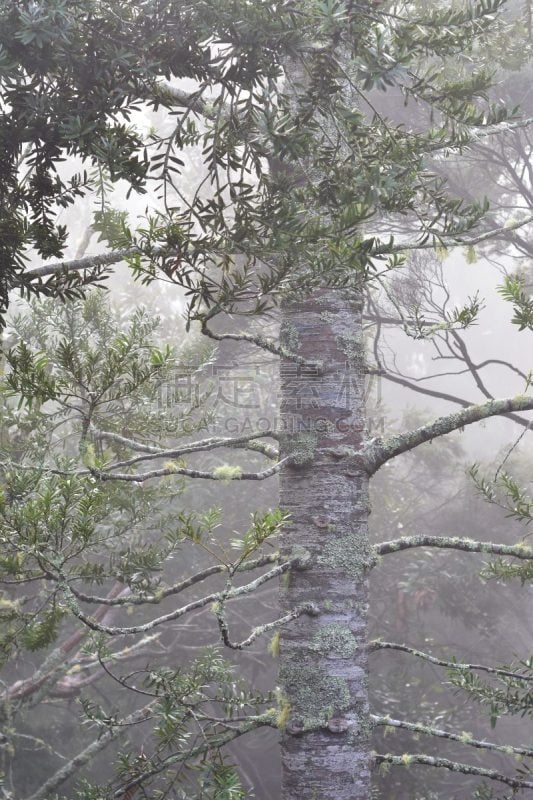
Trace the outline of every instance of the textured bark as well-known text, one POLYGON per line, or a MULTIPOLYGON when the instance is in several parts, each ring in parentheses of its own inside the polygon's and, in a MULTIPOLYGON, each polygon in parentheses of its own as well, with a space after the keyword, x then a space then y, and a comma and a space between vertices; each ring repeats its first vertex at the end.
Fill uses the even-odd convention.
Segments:
POLYGON ((370 789, 369 722, 366 647, 368 590, 366 573, 374 560, 367 536, 368 478, 359 455, 364 429, 361 299, 344 290, 322 289, 311 298, 284 305, 283 344, 310 362, 322 359, 315 369, 282 359, 281 374, 281 454, 292 459, 281 471, 281 506, 293 515, 282 541, 282 556, 300 558, 299 567, 291 572, 281 590, 281 604, 284 612, 304 603, 314 603, 319 610, 316 616, 303 615, 281 631, 280 651, 281 709, 283 779, 282 800, 368 800, 370 789))

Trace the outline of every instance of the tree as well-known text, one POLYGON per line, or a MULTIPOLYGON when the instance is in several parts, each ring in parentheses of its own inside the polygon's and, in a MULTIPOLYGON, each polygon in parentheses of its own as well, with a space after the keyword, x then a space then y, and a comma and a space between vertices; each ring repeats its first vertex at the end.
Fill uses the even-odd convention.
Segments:
MULTIPOLYGON (((246 696, 240 706, 260 705, 264 710, 234 724, 211 713, 201 718, 202 747, 183 748, 199 713, 188 707, 191 684, 200 704, 225 701, 231 711, 239 698, 206 694, 205 681, 232 684, 226 668, 215 659, 193 669, 185 692, 180 671, 149 673, 144 690, 158 698, 159 734, 172 755, 157 747, 139 761, 126 760, 119 794, 143 788, 162 771, 209 752, 260 724, 282 728, 285 774, 283 798, 368 798, 371 763, 401 763, 401 757, 368 752, 371 727, 367 696, 366 577, 380 555, 416 547, 440 547, 531 559, 530 547, 430 536, 408 537, 371 547, 366 534, 368 478, 391 459, 437 437, 495 415, 532 410, 533 402, 527 395, 470 407, 396 436, 366 441, 362 386, 365 370, 362 327, 363 290, 380 274, 401 268, 405 252, 442 245, 468 245, 476 233, 468 234, 486 211, 483 202, 466 205, 450 196, 425 161, 451 147, 466 147, 471 136, 504 120, 506 112, 483 101, 490 76, 470 67, 469 54, 484 44, 503 4, 489 0, 474 7, 417 11, 410 4, 244 3, 179 6, 183 19, 190 22, 182 40, 204 59, 200 68, 189 54, 172 70, 165 52, 132 88, 119 67, 138 57, 148 10, 164 14, 161 23, 171 25, 174 4, 81 4, 56 18, 68 22, 61 66, 73 43, 99 13, 97 68, 109 57, 107 16, 118 17, 126 48, 108 79, 93 78, 106 101, 93 112, 101 126, 126 103, 152 95, 156 102, 178 108, 171 135, 152 134, 148 159, 140 173, 121 168, 143 143, 130 131, 116 156, 93 150, 97 138, 66 134, 44 165, 47 173, 63 151, 80 153, 141 189, 151 170, 161 189, 162 207, 148 213, 145 225, 135 229, 124 210, 111 207, 102 180, 100 208, 92 226, 110 246, 110 254, 25 270, 12 259, 47 220, 37 191, 38 222, 11 246, 6 269, 10 286, 51 293, 82 288, 124 258, 143 281, 161 274, 188 293, 187 322, 214 341, 245 341, 282 358, 282 428, 180 446, 154 444, 155 434, 137 421, 133 435, 95 425, 93 417, 104 400, 85 383, 97 355, 90 346, 82 368, 75 363, 79 337, 62 338, 54 362, 82 387, 82 406, 74 409, 81 430, 83 466, 45 464, 37 477, 47 483, 45 498, 62 492, 53 481, 94 481, 99 489, 115 482, 131 484, 169 476, 235 481, 261 480, 281 471, 282 510, 258 516, 241 540, 234 559, 224 554, 211 569, 228 577, 226 587, 201 599, 212 603, 220 637, 228 648, 239 649, 264 632, 280 627, 282 693, 276 710, 265 710, 269 699, 246 696), (226 613, 229 601, 286 572, 281 618, 255 627, 242 642, 233 641, 226 613), (165 460, 229 445, 255 451, 275 461, 272 467, 251 470, 232 464, 205 471, 165 460), (282 299, 283 317, 281 342, 253 332, 226 332, 223 315, 250 316, 268 313, 282 299), (388 88, 420 106, 416 128, 405 129, 386 119, 375 107, 374 93, 388 88), (183 147, 203 145, 203 174, 191 201, 176 182, 184 168, 183 147), (419 221, 416 239, 396 241, 378 232, 402 216, 419 221), (191 95, 158 84, 159 75, 186 75, 189 68, 200 84, 191 95), (283 527, 279 564, 273 554, 249 557, 283 527), (267 570, 243 585, 234 582, 239 572, 260 566, 267 570), (118 92, 118 106, 108 107, 109 79, 118 92), (164 461, 155 470, 138 466, 155 458, 164 461), (281 459, 265 438, 279 439, 281 459), (451 81, 445 72, 453 59, 455 75, 451 81), (96 451, 104 440, 112 453, 96 451)), ((33 621, 10 611, 27 625, 26 644, 49 644, 59 620, 68 613, 92 631, 112 637, 142 635, 184 614, 184 606, 135 624, 112 624, 104 618, 107 607, 151 605, 185 586, 158 587, 152 576, 165 552, 122 574, 114 566, 102 575, 120 579, 107 596, 76 588, 80 567, 65 575, 63 546, 71 547, 80 521, 76 517, 65 542, 53 540, 43 568, 38 522, 44 511, 34 497, 36 475, 16 489, 27 463, 6 475, 8 528, 18 530, 33 509, 31 563, 10 559, 5 567, 16 581, 51 581, 53 606, 33 621), (20 499, 23 520, 10 518, 20 499)), ((74 390, 53 372, 52 361, 22 343, 10 357, 10 387, 28 403, 65 402, 74 390)), ((51 56, 43 34, 55 35, 41 5, 20 5, 10 18, 15 30, 9 39, 51 56)), ((415 754, 402 760, 483 776, 525 790, 532 781, 461 763, 415 754)), ((177 539, 208 540, 218 520, 184 518, 177 539)), ((79 78, 67 58, 57 114, 71 118, 63 84, 79 99, 79 78)), ((25 136, 20 137, 11 162, 8 194, 17 218, 24 205, 14 165, 25 136)), ((88 709, 90 717, 104 727, 102 746, 121 729, 116 717, 88 709)), ((474 321, 473 305, 456 310, 443 325, 454 331, 474 321)), ((36 65, 44 96, 58 79, 56 62, 36 65)), ((42 140, 34 135, 27 156, 30 175, 38 175, 42 140)), ((71 758, 71 772, 58 770, 34 797, 55 791, 77 766, 71 758)), ((121 720, 129 726, 154 712, 155 699, 121 720)), ((97 640, 92 662, 104 669, 108 655, 97 640)), ((56 656, 45 664, 46 682, 54 681, 56 656)), ((222 762, 213 780, 235 780, 222 762)), ((131 379, 147 374, 134 360, 131 379)), ((154 369, 165 366, 165 356, 154 354, 154 369)), ((90 585, 99 575, 82 574, 90 585)), ((100 528, 89 532, 99 544, 100 528)))

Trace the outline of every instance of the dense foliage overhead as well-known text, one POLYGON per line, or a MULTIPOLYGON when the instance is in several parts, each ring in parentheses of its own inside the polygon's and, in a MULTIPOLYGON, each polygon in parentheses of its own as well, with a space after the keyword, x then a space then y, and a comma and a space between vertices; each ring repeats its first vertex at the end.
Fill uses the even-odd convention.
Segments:
POLYGON ((29 247, 45 259, 61 257, 69 234, 56 220, 57 210, 89 191, 99 191, 101 206, 95 225, 146 281, 159 270, 191 292, 190 315, 196 316, 200 301, 229 310, 242 299, 316 284, 326 270, 332 283, 346 284, 400 262, 393 241, 361 233, 386 216, 412 214, 419 220, 419 240, 463 235, 486 208, 483 203, 467 205, 447 195, 443 183, 427 170, 423 156, 468 141, 471 126, 485 126, 502 119, 506 112, 489 104, 485 96, 491 77, 482 62, 472 70, 469 52, 482 49, 503 0, 487 0, 462 8, 421 10, 413 4, 346 4, 333 0, 321 2, 109 2, 49 2, 4 3, 0 11, 3 163, 0 186, 2 211, 1 264, 3 308, 10 288, 65 295, 99 278, 106 269, 105 263, 32 275, 25 267, 29 247), (150 215, 141 230, 108 206, 104 197, 106 181, 126 180, 134 191, 143 192, 149 183, 159 187, 164 209, 150 215), (134 124, 136 109, 163 106, 174 109, 175 127, 171 134, 143 136, 134 124), (397 125, 374 107, 374 95, 385 90, 417 108, 416 126, 397 125), (202 149, 202 191, 185 200, 180 187, 184 151, 193 145, 202 149), (83 158, 81 171, 69 176, 58 164, 71 154, 83 158), (190 78, 194 89, 188 94, 161 81, 190 78), (268 273, 255 271, 257 259, 269 264, 268 273), (214 264, 219 268, 216 280, 206 274, 214 264), (239 270, 234 269, 234 256, 242 256, 239 270))

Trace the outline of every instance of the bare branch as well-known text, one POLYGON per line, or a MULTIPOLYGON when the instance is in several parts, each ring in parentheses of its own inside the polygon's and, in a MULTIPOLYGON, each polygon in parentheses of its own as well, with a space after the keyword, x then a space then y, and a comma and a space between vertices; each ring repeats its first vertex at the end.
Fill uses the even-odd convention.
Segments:
POLYGON ((315 362, 310 363, 303 357, 286 349, 285 347, 270 337, 241 333, 224 333, 222 334, 216 333, 209 329, 205 321, 203 321, 201 332, 208 337, 216 341, 230 340, 250 343, 258 347, 263 350, 300 364, 306 366, 321 367, 315 362))
POLYGON ((290 622, 304 614, 315 616, 320 612, 314 603, 307 603, 295 608, 282 617, 274 621, 255 627, 252 632, 246 639, 239 642, 231 642, 229 634, 229 630, 225 616, 225 611, 223 602, 215 605, 214 611, 224 645, 230 649, 241 650, 247 647, 251 644, 260 636, 269 631, 277 628, 290 622))
POLYGON ((533 677, 512 671, 485 665, 461 663, 439 659, 429 654, 410 647, 404 644, 376 640, 369 643, 368 650, 370 652, 389 649, 410 654, 436 665, 459 671, 481 671, 500 676, 527 681, 533 681, 533 677))
POLYGON ((408 766, 414 764, 418 764, 447 769, 454 772, 469 775, 474 775, 505 784, 515 789, 533 788, 533 781, 516 779, 507 776, 493 770, 462 763, 443 758, 430 756, 423 754, 405 754, 401 756, 373 753, 373 759, 375 764, 387 763, 400 766, 408 766))
POLYGON ((111 252, 81 258, 68 261, 58 262, 51 264, 33 268, 25 271, 23 276, 33 279, 37 279, 53 275, 62 275, 67 276, 74 272, 78 272, 88 270, 109 266, 118 263, 126 258, 141 254, 138 248, 129 248, 111 252))
POLYGON ((438 418, 431 423, 408 432, 385 439, 379 439, 368 444, 363 451, 363 458, 369 474, 374 474, 384 463, 401 454, 409 451, 421 444, 471 424, 494 416, 506 414, 510 412, 533 410, 533 397, 519 395, 515 397, 499 400, 490 400, 483 404, 470 406, 460 411, 438 418))
POLYGON ((383 716, 370 715, 370 718, 375 725, 384 726, 388 726, 405 729, 415 732, 459 742, 473 747, 482 749, 502 752, 508 755, 517 755, 533 757, 533 750, 529 748, 500 745, 482 740, 478 740, 473 738, 467 733, 458 734, 420 724, 394 719, 387 716, 383 716))
POLYGON ((264 573, 254 580, 239 587, 234 587, 228 591, 212 593, 144 624, 127 627, 113 627, 100 623, 93 617, 86 615, 80 608, 71 587, 63 582, 59 582, 59 588, 63 591, 72 613, 90 629, 114 636, 142 633, 152 630, 158 626, 180 618, 189 612, 223 600, 230 600, 253 592, 262 585, 286 572, 292 565, 294 561, 288 561, 264 573))
POLYGON ((95 439, 112 441, 130 448, 135 451, 144 453, 144 455, 107 465, 105 471, 124 467, 148 460, 178 458, 191 453, 223 447, 247 448, 251 441, 258 438, 273 437, 272 431, 264 431, 253 433, 239 437, 213 437, 188 444, 178 448, 164 449, 141 443, 115 433, 92 429, 91 432, 95 439))
MULTIPOLYGON (((154 595, 136 595, 132 593, 115 598, 98 596, 86 594, 76 589, 70 584, 70 590, 79 601, 111 606, 155 604, 159 604, 164 599, 170 596, 175 595, 215 574, 219 574, 228 571, 228 564, 218 564, 210 566, 182 581, 158 590, 154 595)), ((251 571, 276 562, 280 555, 275 552, 240 564, 237 568, 237 572, 251 571)))
MULTIPOLYGON (((382 369, 368 370, 367 374, 375 374, 389 381, 413 390, 418 393, 445 400, 465 408, 471 407, 472 403, 456 395, 423 386, 411 379, 388 372, 382 369)), ((516 414, 510 413, 503 415, 508 419, 510 419, 524 427, 529 427, 531 422, 516 414)), ((488 361, 481 365, 477 367, 483 366, 488 361)), ((512 369, 512 365, 508 366, 512 369)))
POLYGON ((521 559, 528 560, 533 559, 533 549, 524 543, 519 543, 515 545, 508 545, 477 541, 466 538, 452 537, 443 537, 428 535, 415 535, 408 537, 403 537, 374 545, 374 550, 377 555, 383 555, 419 547, 433 547, 445 549, 452 549, 470 552, 477 552, 505 556, 510 556, 521 559))

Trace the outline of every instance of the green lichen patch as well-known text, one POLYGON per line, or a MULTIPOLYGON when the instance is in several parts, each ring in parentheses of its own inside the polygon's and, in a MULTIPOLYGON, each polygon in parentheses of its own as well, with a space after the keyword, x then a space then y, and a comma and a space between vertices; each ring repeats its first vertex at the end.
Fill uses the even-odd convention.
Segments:
POLYGON ((318 560, 322 564, 340 571, 354 578, 359 579, 376 564, 377 558, 373 549, 366 538, 351 533, 349 536, 331 539, 325 546, 323 551, 318 560))
POLYGON ((323 725, 336 714, 348 710, 350 703, 350 692, 346 682, 342 677, 328 675, 322 670, 309 666, 292 663, 283 665, 280 675, 286 695, 290 699, 292 714, 303 722, 303 730, 315 730, 323 725))
POLYGON ((363 347, 360 337, 356 335, 352 336, 341 335, 336 336, 337 344, 339 348, 345 355, 350 364, 362 370, 364 362, 363 347))
POLYGON ((288 322, 283 322, 280 331, 280 343, 284 348, 292 353, 297 353, 300 346, 300 339, 298 331, 295 326, 288 322))
POLYGON ((293 465, 302 466, 313 462, 318 438, 316 433, 300 433, 291 438, 287 437, 286 443, 287 453, 293 465))
POLYGON ((325 655, 330 654, 346 658, 352 658, 356 653, 358 649, 357 641, 353 634, 348 627, 335 623, 322 627, 315 635, 312 640, 311 646, 313 650, 325 655))

